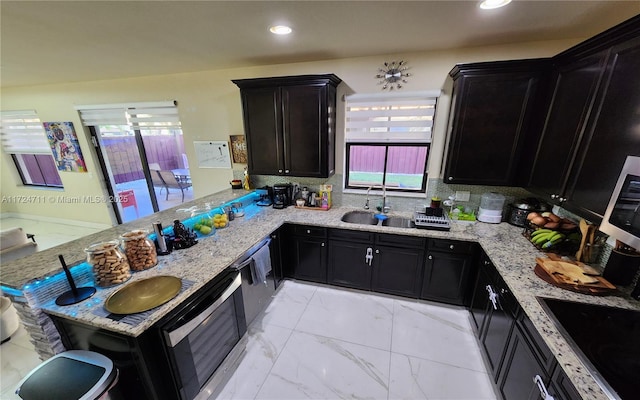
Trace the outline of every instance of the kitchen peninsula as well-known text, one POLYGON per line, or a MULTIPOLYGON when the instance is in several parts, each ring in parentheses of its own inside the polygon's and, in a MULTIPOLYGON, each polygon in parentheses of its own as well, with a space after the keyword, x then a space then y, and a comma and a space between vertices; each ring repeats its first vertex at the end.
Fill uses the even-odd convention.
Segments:
MULTIPOLYGON (((104 300, 121 286, 99 290, 92 298, 76 305, 64 307, 57 306, 53 300, 68 288, 65 280, 59 277, 61 269, 57 257, 61 253, 69 264, 84 261, 83 249, 93 243, 116 239, 123 233, 138 228, 149 228, 153 222, 160 221, 167 227, 174 219, 186 216, 172 209, 126 224, 115 227, 2 266, 2 285, 20 306, 21 317, 28 320, 27 327, 35 342, 42 340, 49 342, 50 350, 37 348, 42 357, 65 350, 45 313, 131 337, 137 337, 230 265, 247 250, 284 224, 300 224, 339 229, 441 239, 451 239, 466 242, 477 242, 494 265, 511 292, 581 396, 586 399, 608 399, 606 395, 579 359, 538 302, 536 296, 570 300, 638 310, 640 303, 629 298, 616 296, 596 297, 566 291, 549 285, 534 274, 535 258, 543 255, 521 235, 521 229, 505 223, 497 224, 454 222, 449 232, 343 223, 340 218, 353 208, 337 207, 321 212, 292 208, 278 210, 267 207, 246 206, 244 217, 237 218, 226 228, 218 230, 213 236, 199 239, 198 244, 188 249, 174 251, 169 256, 160 256, 158 265, 148 270, 135 273, 127 283, 157 275, 172 275, 193 283, 170 301, 154 310, 148 317, 135 326, 107 318, 101 312, 104 300)), ((183 204, 181 208, 209 203, 214 204, 235 200, 248 193, 229 189, 207 197, 183 204)), ((79 287, 92 284, 90 274, 78 273, 79 266, 71 269, 79 287)), ((409 217, 409 212, 397 213, 409 217)))

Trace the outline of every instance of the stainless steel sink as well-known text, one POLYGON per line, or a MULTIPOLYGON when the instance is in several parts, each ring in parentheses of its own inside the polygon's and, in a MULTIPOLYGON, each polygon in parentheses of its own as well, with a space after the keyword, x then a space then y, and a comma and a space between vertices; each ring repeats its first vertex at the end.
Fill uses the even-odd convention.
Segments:
POLYGON ((364 211, 351 211, 346 213, 345 213, 341 219, 343 222, 359 224, 378 225, 378 220, 373 213, 364 211))
POLYGON ((415 224, 413 220, 409 218, 397 217, 390 217, 382 221, 382 225, 385 226, 400 228, 416 228, 415 224))

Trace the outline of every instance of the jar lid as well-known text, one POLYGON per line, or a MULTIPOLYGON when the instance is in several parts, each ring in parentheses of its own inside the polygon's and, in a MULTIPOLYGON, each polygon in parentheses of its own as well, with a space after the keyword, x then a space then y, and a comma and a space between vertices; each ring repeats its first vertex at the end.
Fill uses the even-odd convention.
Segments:
POLYGON ((536 206, 527 202, 526 200, 521 199, 516 201, 511 205, 515 208, 523 210, 532 210, 536 208, 536 206))
POLYGON ((92 244, 83 250, 88 253, 95 253, 97 254, 110 250, 119 245, 119 241, 115 240, 111 240, 113 241, 110 241, 99 243, 92 244))
POLYGON ((136 229, 138 230, 133 230, 125 233, 120 236, 121 239, 125 241, 130 240, 145 238, 149 231, 146 229, 136 229))

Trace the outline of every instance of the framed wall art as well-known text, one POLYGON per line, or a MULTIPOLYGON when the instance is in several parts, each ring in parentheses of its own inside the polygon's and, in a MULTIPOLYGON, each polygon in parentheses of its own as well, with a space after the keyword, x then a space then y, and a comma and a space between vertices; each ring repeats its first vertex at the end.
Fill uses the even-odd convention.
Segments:
POLYGON ((244 135, 230 135, 231 150, 234 163, 247 163, 247 149, 244 135))
POLYGON ((86 166, 82 154, 76 133, 72 122, 44 122, 43 124, 52 153, 58 170, 60 171, 83 172, 87 172, 86 166))

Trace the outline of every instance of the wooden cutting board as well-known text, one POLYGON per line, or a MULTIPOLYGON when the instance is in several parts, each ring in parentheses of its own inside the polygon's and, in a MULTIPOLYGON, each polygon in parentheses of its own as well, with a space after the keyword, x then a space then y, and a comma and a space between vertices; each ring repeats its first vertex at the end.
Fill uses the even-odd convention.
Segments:
POLYGON ((553 260, 550 258, 539 258, 536 258, 536 266, 534 271, 538 277, 555 286, 565 289, 581 293, 599 295, 612 294, 617 288, 601 276, 594 276, 586 275, 581 267, 576 263, 563 260, 553 260))

